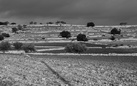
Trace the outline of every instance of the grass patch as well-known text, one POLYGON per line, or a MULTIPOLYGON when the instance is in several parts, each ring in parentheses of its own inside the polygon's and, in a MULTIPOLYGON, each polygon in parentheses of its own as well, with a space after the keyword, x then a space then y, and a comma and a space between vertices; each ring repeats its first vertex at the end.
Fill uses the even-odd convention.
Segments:
POLYGON ((96 48, 92 48, 88 49, 86 53, 103 53, 103 54, 116 53, 120 54, 125 53, 125 54, 128 53, 137 53, 137 48, 132 48, 126 49, 120 48, 116 49, 110 48, 104 48, 100 49, 96 48))
POLYGON ((35 46, 36 49, 47 49, 56 48, 60 48, 60 46, 35 46))
MULTIPOLYGON (((133 53, 137 53, 137 48, 124 49, 122 48, 118 49, 108 48, 101 48, 103 49, 95 48, 91 48, 89 49, 85 52, 83 53, 90 53, 103 54, 115 53, 120 54, 133 53)), ((65 50, 51 50, 49 51, 41 51, 38 53, 66 53, 65 50)))
MULTIPOLYGON (((60 46, 64 47, 68 44, 71 44, 73 42, 50 42, 52 43, 48 42, 50 43, 46 42, 44 43, 34 43, 36 47, 37 46, 60 46)), ((85 43, 84 42, 81 44, 84 44, 88 47, 107 47, 108 45, 99 44, 85 43)), ((27 44, 26 42, 25 44, 27 44)))
POLYGON ((57 42, 51 43, 44 42, 46 43, 35 43, 35 46, 65 46, 70 42, 65 42, 61 43, 57 42))
POLYGON ((66 53, 64 49, 62 50, 56 50, 44 51, 38 51, 38 53, 66 53))

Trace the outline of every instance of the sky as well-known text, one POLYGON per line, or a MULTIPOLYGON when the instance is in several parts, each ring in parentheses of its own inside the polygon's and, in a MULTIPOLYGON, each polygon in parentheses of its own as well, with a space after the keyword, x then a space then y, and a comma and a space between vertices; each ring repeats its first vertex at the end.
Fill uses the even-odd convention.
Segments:
POLYGON ((88 22, 93 22, 97 25, 116 25, 120 23, 121 22, 126 22, 129 24, 137 24, 137 0, 0 0, 0 21, 6 21, 20 23, 28 23, 31 21, 35 21, 39 23, 45 23, 50 21, 53 22, 60 21, 64 21, 70 24, 81 24, 85 25, 88 22))

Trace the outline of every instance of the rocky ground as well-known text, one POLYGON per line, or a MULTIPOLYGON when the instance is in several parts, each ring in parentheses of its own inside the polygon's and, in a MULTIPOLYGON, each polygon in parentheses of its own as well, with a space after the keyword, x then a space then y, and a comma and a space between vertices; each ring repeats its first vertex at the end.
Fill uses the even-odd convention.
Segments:
POLYGON ((55 56, 50 56, 46 55, 41 58, 38 57, 40 56, 29 56, 24 54, 20 55, 0 54, 0 86, 136 86, 137 84, 137 64, 135 63, 115 62, 110 62, 93 60, 73 58, 68 56, 68 58, 60 58, 59 56, 53 55, 55 56))
POLYGON ((50 59, 49 57, 48 61, 46 58, 45 62, 47 63, 56 71, 63 77, 71 84, 74 86, 136 86, 137 84, 137 64, 133 63, 128 63, 110 62, 96 61, 77 59, 68 59, 70 58, 64 59, 50 59))
POLYGON ((65 84, 54 74, 46 67, 48 66, 46 66, 42 63, 38 61, 30 60, 31 59, 27 56, 21 55, 23 56, 15 55, 0 55, 0 86, 65 86, 65 84))

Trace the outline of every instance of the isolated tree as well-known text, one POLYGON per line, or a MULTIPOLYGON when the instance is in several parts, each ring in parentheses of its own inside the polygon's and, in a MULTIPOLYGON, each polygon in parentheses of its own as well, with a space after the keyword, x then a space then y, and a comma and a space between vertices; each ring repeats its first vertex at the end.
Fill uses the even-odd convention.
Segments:
POLYGON ((62 31, 61 33, 60 31, 60 36, 64 38, 70 38, 71 37, 71 33, 68 31, 62 31))
POLYGON ((0 35, 0 41, 4 40, 4 39, 3 35, 0 35))
POLYGON ((92 22, 88 22, 87 25, 87 27, 94 27, 96 25, 92 22))
POLYGON ((116 28, 114 28, 109 32, 114 35, 117 34, 121 34, 121 30, 119 28, 119 30, 116 28))
POLYGON ((0 50, 3 51, 4 54, 6 50, 7 51, 11 48, 11 44, 7 41, 2 41, 4 42, 1 42, 0 46, 0 50))
POLYGON ((88 41, 88 40, 85 34, 81 34, 81 33, 77 35, 77 41, 88 41))

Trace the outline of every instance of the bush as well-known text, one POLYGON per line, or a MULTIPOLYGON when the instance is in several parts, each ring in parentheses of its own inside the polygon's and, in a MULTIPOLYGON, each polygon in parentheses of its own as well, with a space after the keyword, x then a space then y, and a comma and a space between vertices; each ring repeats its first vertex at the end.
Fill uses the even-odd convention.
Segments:
POLYGON ((99 40, 97 38, 93 38, 94 42, 95 41, 99 40))
POLYGON ((127 22, 121 22, 120 25, 127 25, 127 22))
POLYGON ((120 45, 116 44, 114 45, 112 46, 114 47, 118 47, 120 45))
POLYGON ((16 25, 16 23, 14 22, 12 22, 11 25, 16 25))
POLYGON ((56 24, 66 24, 66 22, 64 21, 57 21, 56 24))
POLYGON ((96 25, 92 22, 88 22, 87 25, 87 27, 94 27, 96 25))
POLYGON ((17 33, 18 30, 15 26, 13 29, 12 27, 12 32, 15 33, 17 33))
POLYGON ((22 47, 23 43, 19 42, 14 42, 16 43, 13 43, 14 48, 18 50, 22 49, 22 47))
POLYGON ((0 25, 8 25, 9 22, 0 22, 0 25))
POLYGON ((60 36, 66 38, 70 38, 71 37, 71 33, 68 31, 62 31, 61 33, 60 31, 60 36))
POLYGON ((4 39, 3 35, 0 35, 0 41, 3 40, 4 40, 4 39))
POLYGON ((27 25, 23 25, 23 28, 27 28, 27 25))
POLYGON ((116 29, 118 28, 113 28, 110 33, 114 35, 117 34, 121 34, 121 30, 116 29))
POLYGON ((26 53, 30 52, 34 52, 35 51, 35 47, 34 44, 30 44, 32 43, 28 44, 24 44, 22 47, 22 48, 26 53))
POLYGON ((11 36, 7 33, 2 33, 2 36, 5 37, 9 37, 11 36))
POLYGON ((71 53, 82 53, 86 51, 87 49, 86 45, 85 45, 81 43, 71 43, 73 44, 69 44, 65 47, 65 51, 71 53))
POLYGON ((116 39, 113 35, 112 37, 111 35, 110 40, 115 40, 116 39))
POLYGON ((45 24, 55 24, 52 22, 48 22, 45 24))
POLYGON ((88 41, 88 40, 85 34, 78 34, 77 37, 77 41, 88 41))
POLYGON ((21 25, 16 26, 18 27, 18 30, 22 30, 23 28, 23 26, 21 25))
POLYGON ((3 42, 5 41, 1 42, 0 46, 0 50, 4 52, 9 50, 10 48, 11 50, 11 44, 7 41, 3 42))

